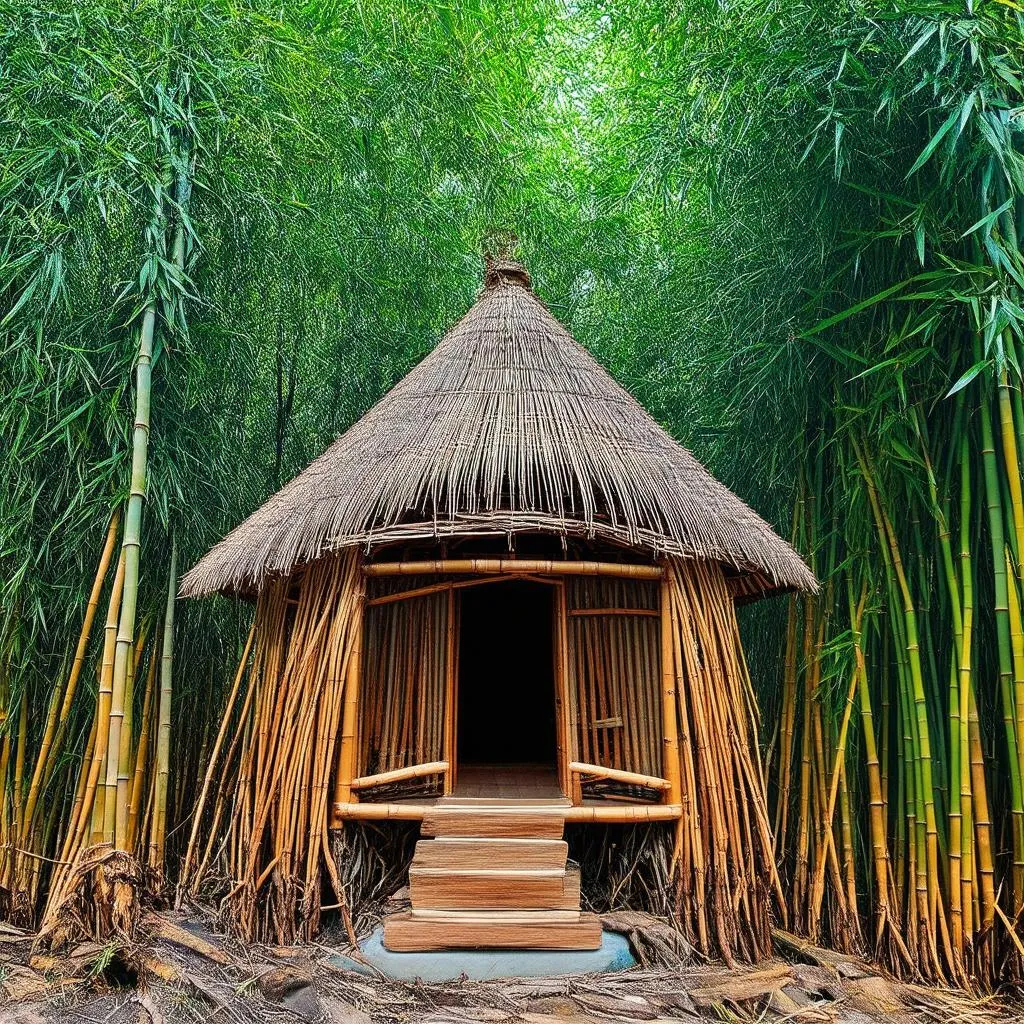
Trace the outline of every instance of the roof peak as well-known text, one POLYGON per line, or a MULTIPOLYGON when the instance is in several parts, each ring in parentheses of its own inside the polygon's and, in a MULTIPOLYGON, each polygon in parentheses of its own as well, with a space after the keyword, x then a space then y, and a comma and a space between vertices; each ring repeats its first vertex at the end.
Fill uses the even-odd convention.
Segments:
POLYGON ((493 288, 503 283, 508 283, 520 286, 532 291, 532 280, 529 273, 521 263, 512 259, 502 256, 489 255, 485 256, 485 268, 484 285, 485 289, 493 288))

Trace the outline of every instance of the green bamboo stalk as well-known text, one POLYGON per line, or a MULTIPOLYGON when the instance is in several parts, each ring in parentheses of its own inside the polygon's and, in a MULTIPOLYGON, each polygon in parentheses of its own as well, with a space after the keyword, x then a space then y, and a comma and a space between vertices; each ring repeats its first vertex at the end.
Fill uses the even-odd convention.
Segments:
POLYGON ((1010 786, 1013 857, 1013 890, 1015 903, 1024 888, 1024 793, 1022 789, 1016 730, 1016 708, 1013 684, 1013 667, 1008 585, 1005 550, 1003 509, 1000 488, 989 397, 983 393, 980 409, 982 440, 982 457, 993 569, 999 679, 1010 786))

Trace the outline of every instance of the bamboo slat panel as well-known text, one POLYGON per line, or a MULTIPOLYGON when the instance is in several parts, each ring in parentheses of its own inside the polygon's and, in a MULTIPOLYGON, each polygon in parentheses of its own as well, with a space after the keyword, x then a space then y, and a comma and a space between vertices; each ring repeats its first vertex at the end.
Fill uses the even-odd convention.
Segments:
MULTIPOLYGON (((363 671, 363 692, 358 769, 360 775, 371 776, 445 759, 445 707, 450 646, 448 640, 449 594, 441 590, 415 597, 367 607, 366 616, 363 671)), ((438 794, 444 785, 441 773, 430 776, 404 780, 385 787, 362 790, 360 800, 388 799, 413 793, 438 794)), ((398 586, 373 587, 372 597, 378 597, 398 589, 409 589, 408 577, 398 586)), ((429 587, 435 580, 416 580, 418 586, 429 587)))
MULTIPOLYGON (((641 776, 662 777, 662 723, 659 585, 651 581, 591 577, 566 580, 569 693, 575 704, 575 760, 641 776)), ((583 780, 584 795, 657 801, 661 793, 645 787, 630 786, 608 779, 583 780)))

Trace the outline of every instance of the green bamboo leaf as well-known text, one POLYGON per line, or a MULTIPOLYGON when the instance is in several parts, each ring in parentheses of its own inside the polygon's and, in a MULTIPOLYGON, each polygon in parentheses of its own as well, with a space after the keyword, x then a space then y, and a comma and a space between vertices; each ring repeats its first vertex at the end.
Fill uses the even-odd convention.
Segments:
POLYGON ((933 136, 905 176, 909 178, 914 174, 927 162, 946 135, 957 121, 959 116, 959 111, 954 111, 944 122, 940 128, 933 136))
POLYGON ((965 387, 986 368, 992 365, 992 359, 986 359, 977 363, 965 372, 949 390, 944 397, 948 398, 960 391, 965 387))

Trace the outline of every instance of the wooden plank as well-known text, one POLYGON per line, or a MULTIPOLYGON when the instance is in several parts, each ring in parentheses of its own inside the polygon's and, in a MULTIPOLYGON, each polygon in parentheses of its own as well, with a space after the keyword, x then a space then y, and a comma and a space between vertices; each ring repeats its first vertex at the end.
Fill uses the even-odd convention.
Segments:
POLYGON ((425 836, 491 838, 504 837, 562 839, 567 808, 544 806, 476 806, 440 805, 425 809, 421 832, 425 836))
POLYGON ((526 869, 535 868, 562 870, 565 866, 568 848, 565 840, 547 839, 526 839, 438 838, 418 841, 412 866, 472 869, 482 869, 502 865, 526 869))
POLYGON ((581 876, 580 867, 573 865, 566 868, 563 874, 563 895, 567 905, 570 904, 576 909, 580 909, 581 897, 581 876))
POLYGON ((488 870, 463 871, 438 868, 410 868, 409 885, 411 905, 417 909, 579 909, 578 878, 574 885, 563 870, 488 870))
POLYGON ((418 920, 443 921, 456 923, 471 920, 492 921, 499 916, 502 921, 510 922, 517 921, 528 924, 578 922, 582 914, 578 909, 562 910, 543 909, 487 910, 447 910, 426 908, 410 909, 411 917, 418 920))
POLYGON ((533 923, 519 919, 506 918, 498 912, 489 917, 476 916, 439 921, 418 919, 409 914, 394 914, 385 921, 384 944, 387 949, 398 952, 439 950, 466 948, 572 949, 579 950, 598 949, 602 940, 600 920, 593 914, 582 914, 578 921, 556 922, 547 921, 533 923))

